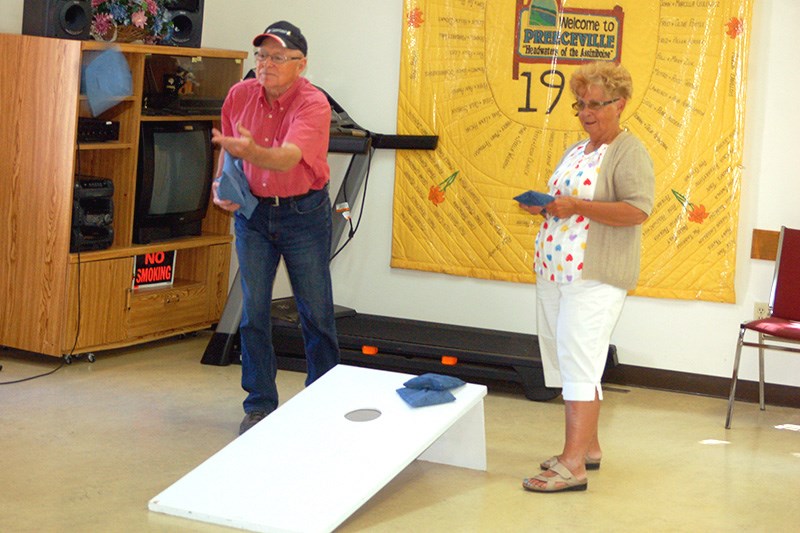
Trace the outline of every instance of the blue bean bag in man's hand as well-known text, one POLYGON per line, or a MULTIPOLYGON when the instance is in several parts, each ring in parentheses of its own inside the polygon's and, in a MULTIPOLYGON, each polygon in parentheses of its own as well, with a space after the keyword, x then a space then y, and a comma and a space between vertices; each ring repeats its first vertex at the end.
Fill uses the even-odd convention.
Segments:
POLYGON ((249 219, 258 204, 258 199, 251 193, 247 179, 244 173, 241 159, 235 158, 231 156, 226 152, 224 155, 223 174, 218 178, 219 186, 217 193, 220 199, 229 200, 241 206, 238 210, 243 216, 249 219))

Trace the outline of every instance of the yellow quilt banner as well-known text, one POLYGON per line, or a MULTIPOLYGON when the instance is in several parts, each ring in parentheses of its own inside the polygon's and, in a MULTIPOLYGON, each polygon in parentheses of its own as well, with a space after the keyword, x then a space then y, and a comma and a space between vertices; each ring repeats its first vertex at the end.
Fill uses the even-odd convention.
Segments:
POLYGON ((541 219, 522 211, 512 197, 528 189, 546 191, 546 182, 567 146, 586 136, 571 108, 574 99, 567 84, 572 73, 581 63, 598 60, 619 61, 631 72, 635 89, 622 117, 622 125, 646 143, 656 168, 656 198, 654 211, 643 227, 642 273, 635 294, 643 296, 733 302, 737 226, 741 172, 745 79, 752 0, 572 0, 405 0, 397 132, 440 136, 436 151, 397 151, 391 266, 488 279, 535 282, 532 271, 534 240, 541 219))

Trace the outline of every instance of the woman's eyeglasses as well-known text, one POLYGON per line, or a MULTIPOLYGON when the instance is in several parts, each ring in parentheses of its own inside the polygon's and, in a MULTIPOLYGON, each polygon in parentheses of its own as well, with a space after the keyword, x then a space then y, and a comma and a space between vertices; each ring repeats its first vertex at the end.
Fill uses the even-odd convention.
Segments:
POLYGON ((601 102, 596 101, 592 100, 586 102, 579 100, 573 103, 572 108, 575 112, 576 117, 579 112, 587 108, 592 111, 596 111, 604 107, 616 102, 621 99, 619 97, 613 99, 601 102))

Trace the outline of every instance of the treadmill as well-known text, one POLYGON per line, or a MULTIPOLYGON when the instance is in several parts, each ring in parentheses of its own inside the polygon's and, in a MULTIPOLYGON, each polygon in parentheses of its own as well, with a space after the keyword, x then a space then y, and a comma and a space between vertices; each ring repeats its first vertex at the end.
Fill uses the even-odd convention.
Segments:
MULTIPOLYGON (((537 401, 551 400, 560 394, 560 389, 546 387, 536 335, 525 334, 359 313, 352 309, 335 305, 336 323, 342 362, 353 365, 409 373, 439 373, 474 381, 515 383, 521 385, 527 399, 537 401)), ((438 142, 438 136, 391 135, 377 134, 360 127, 332 97, 325 93, 331 105, 332 115, 329 152, 353 154, 332 208, 335 216, 338 205, 352 203, 366 179, 372 154, 377 149, 400 149, 435 150, 438 142)), ((272 300, 273 343, 279 369, 306 371, 306 362, 297 309, 293 297, 272 300)), ((237 271, 221 318, 206 348, 200 363, 219 366, 240 363, 240 348, 238 331, 242 310, 242 294, 239 276, 237 271)), ((348 222, 341 215, 333 217, 333 233, 331 252, 333 256, 348 222)), ((616 364, 616 350, 612 344, 609 349, 607 366, 616 364)))

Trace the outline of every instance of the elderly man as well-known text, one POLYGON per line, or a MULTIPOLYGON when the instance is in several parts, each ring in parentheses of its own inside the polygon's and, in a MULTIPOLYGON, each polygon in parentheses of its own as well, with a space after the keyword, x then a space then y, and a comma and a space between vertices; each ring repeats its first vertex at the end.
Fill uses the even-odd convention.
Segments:
MULTIPOLYGON (((273 286, 280 257, 284 259, 299 313, 307 363, 307 386, 339 362, 329 261, 331 238, 331 214, 328 184, 330 173, 327 158, 331 111, 326 96, 301 75, 307 64, 307 42, 299 28, 286 21, 278 21, 254 38, 256 75, 231 87, 222 108, 221 131, 214 130, 213 141, 232 157, 240 159, 247 184, 259 203, 249 217, 238 211, 234 216, 236 245, 243 291, 243 313, 240 325, 242 352, 242 387, 248 394, 243 403, 245 414, 239 433, 243 433, 279 406, 276 382, 277 363, 272 343, 270 314, 273 286)), ((219 195, 219 183, 214 183, 214 203, 225 210, 236 211, 241 206, 219 195)))

